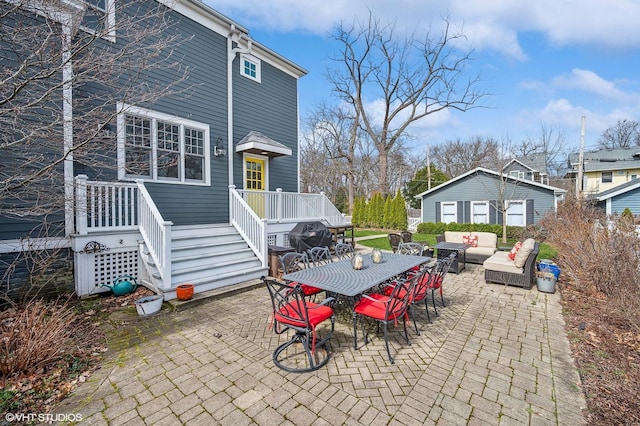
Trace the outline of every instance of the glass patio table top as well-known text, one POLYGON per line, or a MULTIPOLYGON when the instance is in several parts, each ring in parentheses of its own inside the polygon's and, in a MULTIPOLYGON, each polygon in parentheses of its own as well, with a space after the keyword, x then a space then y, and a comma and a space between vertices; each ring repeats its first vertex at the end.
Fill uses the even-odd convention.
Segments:
POLYGON ((351 259, 342 260, 328 264, 314 267, 283 275, 283 279, 313 286, 329 292, 340 294, 349 297, 353 297, 364 292, 377 285, 409 270, 414 267, 431 261, 431 257, 405 255, 393 253, 384 253, 382 262, 377 264, 372 261, 371 255, 363 255, 363 267, 359 270, 353 269, 351 259))

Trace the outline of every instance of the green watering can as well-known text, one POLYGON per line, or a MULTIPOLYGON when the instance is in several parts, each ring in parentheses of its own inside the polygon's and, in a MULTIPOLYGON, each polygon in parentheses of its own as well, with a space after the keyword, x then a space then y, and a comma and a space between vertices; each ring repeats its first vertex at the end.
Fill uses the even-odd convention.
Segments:
POLYGON ((137 281, 134 276, 126 275, 122 275, 115 279, 113 285, 106 284, 102 284, 102 287, 110 288, 115 296, 122 296, 131 293, 136 290, 137 286, 137 281))

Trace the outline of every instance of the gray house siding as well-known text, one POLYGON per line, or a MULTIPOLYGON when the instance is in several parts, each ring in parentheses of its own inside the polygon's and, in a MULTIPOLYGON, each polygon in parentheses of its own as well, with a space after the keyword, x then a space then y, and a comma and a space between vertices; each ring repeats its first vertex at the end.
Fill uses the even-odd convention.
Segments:
MULTIPOLYGON (((442 208, 442 202, 457 202, 457 223, 468 223, 472 222, 471 202, 489 202, 489 223, 502 224, 502 216, 499 210, 493 206, 498 206, 500 182, 499 177, 482 173, 473 174, 444 186, 440 189, 436 188, 433 192, 423 195, 422 200, 422 222, 441 222, 442 208)), ((526 204, 526 224, 536 223, 546 212, 555 208, 554 193, 550 190, 522 182, 514 183, 507 181, 504 198, 508 200, 524 200, 526 204)))
MULTIPOLYGON (((640 215, 640 188, 626 192, 610 199, 611 203, 611 214, 621 214, 628 207, 634 215, 640 215)), ((606 201, 602 201, 597 204, 600 208, 606 209, 606 201)))
MULTIPOLYGON (((181 22, 172 29, 187 37, 193 37, 177 46, 174 54, 181 59, 182 66, 190 68, 188 79, 174 88, 179 93, 161 99, 148 107, 156 111, 208 124, 210 129, 210 152, 211 186, 203 186, 146 182, 146 187, 164 218, 178 225, 213 223, 228 223, 228 180, 227 165, 228 157, 214 157, 213 149, 219 137, 226 146, 227 136, 227 87, 226 38, 183 16, 170 12, 172 18, 181 22)), ((169 84, 173 76, 172 72, 157 71, 149 75, 150 81, 169 84)))
MULTIPOLYGON (((257 131, 274 140, 292 149, 292 156, 271 157, 268 161, 269 185, 267 189, 272 191, 281 188, 287 192, 296 192, 298 177, 297 163, 298 153, 298 140, 297 79, 281 71, 264 61, 261 62, 261 83, 256 82, 240 75, 238 71, 239 59, 235 58, 233 65, 233 82, 234 96, 233 100, 234 122, 234 132, 233 139, 235 144, 246 136, 250 131, 257 131)), ((234 179, 237 187, 241 187, 243 183, 243 155, 239 153, 232 153, 234 160, 234 179)))

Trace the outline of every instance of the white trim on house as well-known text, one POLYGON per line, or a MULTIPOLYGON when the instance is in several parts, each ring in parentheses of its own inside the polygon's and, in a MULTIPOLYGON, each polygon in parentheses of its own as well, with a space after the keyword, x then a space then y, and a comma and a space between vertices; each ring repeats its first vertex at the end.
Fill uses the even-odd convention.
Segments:
POLYGON ((70 248, 72 246, 69 238, 57 237, 49 237, 47 238, 20 239, 0 240, 0 254, 24 252, 50 249, 70 248))
POLYGON ((117 152, 118 180, 133 181, 140 179, 153 182, 192 185, 203 185, 207 186, 211 185, 210 146, 210 128, 207 124, 143 108, 122 103, 117 103, 117 152), (143 118, 151 121, 151 127, 150 132, 152 157, 151 176, 145 175, 127 175, 126 170, 126 124, 125 120, 127 115, 143 118), (180 143, 179 152, 180 159, 179 174, 177 178, 158 177, 158 152, 157 125, 159 121, 178 126, 180 143), (186 179, 184 171, 185 158, 187 154, 185 141, 187 128, 203 132, 203 180, 186 179))

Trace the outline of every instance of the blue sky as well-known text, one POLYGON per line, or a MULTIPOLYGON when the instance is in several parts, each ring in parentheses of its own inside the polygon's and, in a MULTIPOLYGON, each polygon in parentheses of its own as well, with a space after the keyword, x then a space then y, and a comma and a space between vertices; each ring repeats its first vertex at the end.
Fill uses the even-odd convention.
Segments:
POLYGON ((299 95, 302 119, 320 102, 336 103, 324 75, 327 66, 335 66, 327 57, 339 46, 328 35, 341 22, 365 21, 370 11, 384 22, 394 22, 398 33, 442 25, 442 16, 449 16, 452 24, 461 29, 474 49, 473 60, 468 66, 470 73, 481 75, 483 88, 493 95, 482 102, 491 108, 474 109, 464 113, 451 112, 425 118, 409 130, 420 138, 415 147, 418 151, 427 139, 432 145, 458 138, 465 139, 477 135, 515 143, 540 134, 540 125, 563 130, 569 151, 579 148, 581 116, 586 118, 585 146, 594 149, 601 133, 620 119, 640 119, 640 0, 416 0, 265 0, 204 0, 207 4, 249 29, 252 38, 308 70, 309 74, 300 80, 299 95))

